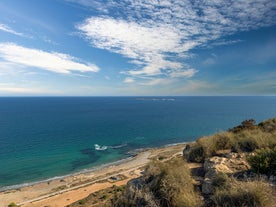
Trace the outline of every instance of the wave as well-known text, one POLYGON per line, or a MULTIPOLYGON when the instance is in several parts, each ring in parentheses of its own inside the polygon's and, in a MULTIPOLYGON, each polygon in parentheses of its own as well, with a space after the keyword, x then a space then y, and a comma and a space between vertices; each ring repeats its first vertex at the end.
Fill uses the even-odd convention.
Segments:
POLYGON ((101 145, 95 144, 94 145, 95 150, 99 151, 103 151, 109 149, 107 148, 112 149, 116 149, 121 148, 127 146, 127 144, 124 144, 112 146, 101 145))
POLYGON ((123 147, 127 146, 127 144, 120 144, 122 145, 110 146, 109 147, 109 148, 114 149, 122 148, 123 147))
POLYGON ((107 149, 108 147, 104 145, 101 146, 97 144, 94 144, 95 150, 102 151, 107 149))

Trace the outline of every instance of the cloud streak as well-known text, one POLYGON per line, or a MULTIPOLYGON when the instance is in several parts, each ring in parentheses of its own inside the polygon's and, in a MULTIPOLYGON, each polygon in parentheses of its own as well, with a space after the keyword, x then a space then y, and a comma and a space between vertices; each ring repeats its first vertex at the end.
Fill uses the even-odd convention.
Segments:
POLYGON ((8 26, 4 24, 0 24, 0 30, 5 31, 3 32, 7 32, 18 36, 24 36, 24 34, 17 32, 16 31, 12 29, 8 26))
MULTIPOLYGON (((160 78, 191 78, 196 74, 197 70, 184 63, 186 58, 191 56, 193 49, 200 47, 210 47, 210 45, 216 46, 224 42, 223 37, 242 31, 247 31, 264 27, 274 25, 276 21, 276 2, 272 0, 254 0, 250 1, 236 0, 225 1, 219 0, 209 0, 204 2, 197 0, 193 1, 187 0, 163 0, 159 1, 155 0, 151 1, 143 0, 136 1, 128 0, 117 1, 109 0, 101 1, 93 0, 93 5, 97 5, 98 11, 102 16, 88 18, 77 26, 77 28, 93 47, 104 49, 124 56, 131 59, 136 68, 123 72, 132 78, 156 77, 159 81, 160 78)), ((79 2, 85 6, 92 6, 91 1, 83 0, 79 2)), ((241 40, 232 40, 233 44, 241 40)))
POLYGON ((95 65, 90 63, 82 63, 75 58, 69 55, 61 53, 51 52, 47 52, 40 50, 29 48, 24 47, 11 43, 0 43, 0 58, 4 59, 5 61, 23 66, 32 67, 50 71, 52 72, 64 74, 68 74, 76 72, 98 72, 99 68, 95 65))

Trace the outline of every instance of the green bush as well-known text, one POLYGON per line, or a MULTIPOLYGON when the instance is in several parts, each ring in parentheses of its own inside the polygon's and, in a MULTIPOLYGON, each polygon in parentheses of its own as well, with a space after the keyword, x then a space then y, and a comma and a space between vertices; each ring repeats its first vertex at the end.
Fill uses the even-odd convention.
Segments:
POLYGON ((9 204, 8 207, 18 207, 18 205, 17 205, 13 202, 9 204))
POLYGON ((85 204, 85 200, 80 200, 78 203, 81 205, 85 204))
POLYGON ((107 196, 109 195, 105 194, 100 198, 103 199, 107 199, 109 197, 107 196))
POLYGON ((191 148, 187 156, 187 161, 191 162, 195 162, 200 163, 204 162, 205 157, 204 155, 204 151, 202 146, 195 146, 191 148))
POLYGON ((247 159, 249 164, 251 165, 253 171, 254 171, 257 173, 265 174, 270 175, 276 175, 276 147, 273 149, 268 149, 270 148, 256 150, 256 152, 248 157, 247 159))

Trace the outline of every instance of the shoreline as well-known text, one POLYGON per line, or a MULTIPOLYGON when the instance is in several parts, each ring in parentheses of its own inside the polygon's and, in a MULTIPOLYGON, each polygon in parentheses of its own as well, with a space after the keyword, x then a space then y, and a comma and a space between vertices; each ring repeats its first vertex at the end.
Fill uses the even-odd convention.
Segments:
POLYGON ((129 180, 141 176, 142 170, 141 168, 147 164, 151 159, 168 154, 167 158, 169 159, 176 154, 181 154, 187 142, 179 143, 171 144, 156 148, 150 148, 140 149, 133 155, 124 159, 109 163, 90 169, 86 169, 76 173, 55 177, 48 179, 30 183, 26 183, 19 185, 9 186, 5 187, 7 190, 0 190, 0 204, 5 205, 0 207, 4 207, 13 202, 25 207, 32 207, 48 205, 52 202, 60 203, 62 199, 60 197, 67 195, 69 200, 63 202, 63 204, 55 204, 55 206, 63 206, 64 202, 67 205, 73 202, 71 194, 76 191, 83 188, 89 188, 84 192, 78 192, 79 196, 74 199, 81 199, 89 193, 95 192, 95 189, 103 189, 106 187, 117 183, 123 186, 129 180), (119 180, 112 180, 112 178, 118 176, 119 180), (102 183, 102 187, 95 188, 94 187, 102 183), (54 198, 59 197, 56 201, 49 201, 54 198))
POLYGON ((102 165, 92 167, 87 169, 83 169, 77 172, 75 172, 63 175, 57 176, 52 177, 36 181, 24 182, 24 183, 6 186, 0 187, 0 193, 7 191, 20 189, 21 188, 27 187, 46 182, 50 182, 54 180, 63 179, 70 176, 76 176, 81 174, 90 173, 101 169, 107 167, 115 165, 115 166, 125 162, 127 162, 135 158, 138 154, 143 152, 146 151, 151 150, 168 147, 186 144, 191 142, 193 141, 189 142, 182 142, 167 144, 161 146, 155 147, 139 148, 134 150, 131 153, 127 154, 127 157, 119 160, 107 163, 101 164, 102 165))
POLYGON ((58 176, 56 176, 49 178, 37 181, 33 181, 20 184, 18 184, 7 186, 0 187, 0 193, 11 190, 19 190, 17 189, 28 187, 42 183, 49 182, 56 180, 63 179, 72 176, 77 176, 81 174, 91 173, 95 171, 100 170, 103 168, 108 167, 114 165, 118 165, 124 162, 127 162, 135 157, 138 153, 137 154, 132 156, 132 155, 126 158, 118 160, 118 161, 108 163, 93 167, 88 169, 84 169, 78 172, 76 172, 69 174, 58 176))

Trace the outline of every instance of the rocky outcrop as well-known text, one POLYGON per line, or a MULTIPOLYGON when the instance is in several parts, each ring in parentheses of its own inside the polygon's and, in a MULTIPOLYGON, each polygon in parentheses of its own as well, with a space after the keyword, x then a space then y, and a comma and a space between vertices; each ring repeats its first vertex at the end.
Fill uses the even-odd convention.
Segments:
POLYGON ((205 173, 204 180, 202 186, 202 193, 205 194, 210 194, 214 193, 214 189, 213 184, 214 180, 219 173, 229 174, 227 175, 234 174, 240 172, 246 171, 250 168, 248 163, 247 163, 245 158, 244 155, 237 153, 228 153, 230 154, 225 154, 224 157, 220 157, 216 156, 209 158, 206 159, 204 163, 204 167, 205 173))

